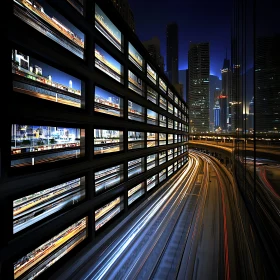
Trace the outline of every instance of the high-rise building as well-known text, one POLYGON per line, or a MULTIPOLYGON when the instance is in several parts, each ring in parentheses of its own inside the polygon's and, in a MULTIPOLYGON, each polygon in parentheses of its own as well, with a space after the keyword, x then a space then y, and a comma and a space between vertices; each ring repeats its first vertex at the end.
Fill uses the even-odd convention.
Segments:
POLYGON ((216 101, 221 94, 221 81, 218 76, 214 75, 210 75, 209 82, 209 106, 210 110, 209 115, 210 131, 213 131, 214 125, 214 110, 213 112, 214 105, 216 101))
POLYGON ((111 0, 116 8, 123 18, 134 32, 135 32, 135 25, 134 16, 132 11, 128 2, 128 0, 111 0))
POLYGON ((254 129, 254 95, 249 103, 249 108, 248 121, 248 125, 247 125, 249 133, 252 133, 254 129))
POLYGON ((280 35, 273 35, 275 36, 258 37, 256 41, 256 49, 255 72, 256 95, 259 101, 255 103, 256 108, 255 109, 256 117, 258 120, 256 123, 256 132, 279 132, 280 130, 280 57, 279 53, 280 45, 280 35))
POLYGON ((144 46, 148 51, 150 55, 153 59, 156 64, 164 71, 164 59, 162 55, 161 56, 160 45, 160 41, 158 37, 154 37, 149 40, 145 41, 142 42, 144 46))
POLYGON ((220 107, 219 100, 216 100, 215 105, 213 109, 214 113, 214 129, 217 130, 220 128, 220 107))
POLYGON ((179 83, 183 85, 183 97, 185 101, 187 101, 188 91, 188 82, 189 78, 188 76, 189 74, 188 69, 184 69, 186 70, 181 70, 177 71, 179 72, 179 83))
POLYGON ((178 83, 178 25, 174 22, 167 25, 166 34, 166 38, 167 45, 166 52, 167 50, 166 60, 167 58, 166 69, 167 75, 170 81, 173 85, 178 83))
POLYGON ((225 95, 221 95, 219 96, 220 110, 220 126, 222 131, 225 132, 227 131, 227 119, 228 113, 227 115, 228 109, 228 97, 225 95))
POLYGON ((240 64, 236 64, 232 66, 232 88, 231 93, 229 99, 229 123, 228 130, 232 132, 242 131, 242 116, 243 112, 242 107, 242 102, 240 96, 241 88, 242 76, 240 72, 240 64))
POLYGON ((209 43, 207 42, 205 43, 191 43, 188 55, 189 78, 189 82, 188 101, 190 113, 190 133, 205 132, 209 132, 209 73, 210 67, 209 47, 209 43))
MULTIPOLYGON (((221 119, 221 123, 222 129, 227 131, 228 130, 229 122, 229 98, 231 87, 231 75, 230 60, 226 57, 224 60, 223 66, 221 70, 222 78, 222 88, 223 104, 225 100, 226 102, 226 109, 225 114, 222 114, 221 119)), ((223 111, 223 109, 220 110, 223 111)))

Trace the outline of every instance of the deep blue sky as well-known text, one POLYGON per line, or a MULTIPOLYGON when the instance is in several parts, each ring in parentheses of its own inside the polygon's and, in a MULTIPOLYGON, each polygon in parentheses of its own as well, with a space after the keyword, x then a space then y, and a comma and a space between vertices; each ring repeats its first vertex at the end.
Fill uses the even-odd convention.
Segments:
POLYGON ((167 0, 163 1, 155 0, 128 0, 134 15, 135 21, 136 33, 141 41, 148 40, 154 36, 158 36, 161 43, 161 52, 164 57, 166 62, 166 25, 170 22, 177 21, 179 32, 179 69, 185 69, 189 66, 187 61, 188 57, 189 41, 196 43, 201 42, 210 42, 210 73, 220 77, 220 70, 222 66, 226 51, 228 48, 228 57, 230 57, 230 49, 232 6, 232 0, 218 0, 214 1, 202 0, 167 0))

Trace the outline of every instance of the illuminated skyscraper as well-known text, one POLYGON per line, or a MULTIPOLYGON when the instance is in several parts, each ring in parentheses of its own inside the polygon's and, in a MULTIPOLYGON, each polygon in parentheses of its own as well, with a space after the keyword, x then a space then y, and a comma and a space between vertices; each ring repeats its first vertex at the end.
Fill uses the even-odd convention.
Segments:
POLYGON ((191 133, 204 132, 209 132, 209 74, 210 66, 209 47, 209 43, 196 43, 198 44, 191 43, 190 48, 188 54, 189 78, 189 84, 188 99, 190 114, 190 129, 191 133))
POLYGON ((178 25, 174 22, 167 25, 166 33, 167 45, 167 57, 166 55, 167 63, 167 70, 166 68, 167 75, 172 84, 174 85, 178 83, 178 25))
POLYGON ((213 109, 214 113, 214 126, 215 130, 219 128, 220 126, 220 105, 218 99, 215 103, 215 105, 213 109))
MULTIPOLYGON (((224 130, 228 130, 229 118, 230 111, 229 102, 229 97, 231 94, 230 89, 231 91, 231 77, 230 60, 226 58, 224 59, 223 68, 221 69, 222 79, 222 97, 223 95, 225 100, 222 101, 226 101, 226 105, 225 111, 221 116, 221 121, 222 129, 224 130)), ((222 109, 221 109, 222 111, 224 110, 222 109)))
POLYGON ((215 101, 218 100, 218 99, 221 94, 221 81, 218 76, 212 75, 210 75, 209 80, 209 105, 210 111, 209 115, 210 131, 213 131, 214 125, 214 113, 213 109, 215 104, 215 101))

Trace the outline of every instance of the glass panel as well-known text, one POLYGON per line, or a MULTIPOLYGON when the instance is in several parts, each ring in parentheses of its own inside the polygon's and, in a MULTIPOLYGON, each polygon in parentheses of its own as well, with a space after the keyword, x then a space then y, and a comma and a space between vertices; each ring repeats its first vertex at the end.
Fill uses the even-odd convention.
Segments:
POLYGON ((94 130, 94 154, 96 155, 100 154, 116 152, 124 150, 123 149, 123 131, 115 130, 95 129, 94 130))
POLYGON ((130 178, 139 174, 145 171, 145 158, 143 157, 130 161, 128 161, 128 178, 130 178))
POLYGON ((141 122, 144 122, 145 118, 145 111, 144 107, 141 106, 129 100, 128 101, 128 119, 141 122))
POLYGON ((172 175, 173 173, 173 165, 169 165, 171 166, 168 166, 168 176, 172 175))
POLYGON ((115 80, 121 83, 123 83, 123 66, 118 62, 110 55, 100 47, 96 44, 95 49, 95 67, 102 71, 115 80))
POLYGON ((162 115, 159 114, 159 126, 164 127, 166 127, 166 116, 162 115))
POLYGON ((77 158, 84 156, 84 152, 85 136, 84 129, 76 128, 69 128, 45 126, 29 125, 13 124, 11 131, 12 138, 11 143, 11 167, 25 167, 44 163, 77 158))
POLYGON ((166 145, 166 133, 159 133, 159 145, 166 145))
POLYGON ((165 180, 166 178, 166 169, 163 169, 163 170, 159 172, 159 182, 161 182, 165 180))
POLYGON ((129 47, 128 45, 129 53, 129 60, 136 65, 141 71, 143 68, 143 58, 136 50, 129 41, 129 47))
POLYGON ((96 232, 98 230, 108 222, 111 220, 119 213, 124 209, 124 205, 123 196, 120 196, 118 197, 112 201, 106 204, 102 207, 96 210, 94 214, 95 222, 95 228, 96 232))
POLYGON ((168 103, 168 112, 172 114, 173 114, 173 106, 169 101, 168 103))
POLYGON ((110 20, 103 12, 96 3, 95 5, 95 25, 96 29, 108 39, 115 47, 121 51, 123 51, 123 37, 121 32, 120 31, 110 20))
POLYGON ((13 232, 14 234, 55 213, 62 210, 62 209, 66 209, 75 204, 85 199, 85 177, 81 177, 40 191, 17 199, 13 201, 13 232))
POLYGON ((123 164, 104 169, 94 173, 94 181, 96 195, 119 184, 123 181, 123 164))
POLYGON ((144 95, 144 88, 142 80, 133 73, 132 71, 128 70, 128 88, 132 90, 142 96, 144 95))
POLYGON ((174 116, 177 117, 178 117, 178 111, 177 107, 174 106, 174 116))
POLYGON ((147 100, 148 100, 154 103, 154 104, 158 104, 158 93, 150 87, 148 85, 147 88, 147 100))
POLYGON ((60 259, 80 243, 87 237, 87 217, 85 217, 78 221, 55 236, 15 262, 14 265, 14 279, 32 279, 39 276, 43 272, 60 259))
POLYGON ((168 95, 173 101, 173 96, 174 96, 173 92, 169 89, 168 90, 168 95))
POLYGON ((160 78, 159 79, 159 87, 165 94, 167 90, 167 88, 166 83, 160 78))
POLYGON ((145 146, 145 136, 144 132, 132 131, 128 131, 128 148, 129 150, 133 149, 144 148, 145 146))
POLYGON ((167 108, 167 102, 165 98, 160 95, 160 107, 164 109, 165 111, 167 108))
POLYGON ((123 99, 101 88, 96 86, 95 89, 95 98, 94 111, 97 112, 115 116, 120 117, 124 116, 123 115, 123 99))
POLYGON ((152 69, 150 65, 147 63, 147 76, 155 85, 157 82, 157 76, 156 72, 152 69))
POLYGON ((52 8, 46 1, 42 0, 32 1, 32 2, 24 0, 15 0, 14 3, 14 14, 26 23, 41 33, 54 41, 79 57, 84 59, 84 41, 85 35, 78 29, 73 25, 64 17, 59 13, 52 8))
POLYGON ((12 50, 12 55, 13 90, 15 91, 35 97, 76 107, 80 108, 84 108, 84 89, 82 81, 42 62, 31 57, 17 50, 12 50))
POLYGON ((168 144, 173 144, 173 134, 168 134, 168 144))
POLYGON ((158 134, 153 132, 147 132, 147 148, 149 147, 153 147, 158 145, 158 134))
POLYGON ((132 188, 128 190, 128 205, 130 205, 136 200, 142 196, 145 192, 145 183, 143 182, 139 184, 132 188))
POLYGON ((153 154, 148 156, 147 157, 147 170, 149 170, 155 167, 156 165, 157 167, 158 156, 157 154, 153 154))
POLYGON ((168 119, 168 127, 169 129, 173 129, 173 120, 169 118, 168 119))
POLYGON ((155 112, 149 109, 147 109, 147 122, 148 124, 157 125, 158 123, 158 114, 155 112))
POLYGON ((173 149, 168 149, 167 153, 168 157, 168 161, 172 159, 173 159, 173 149))
POLYGON ((147 191, 148 191, 155 187, 158 183, 158 174, 156 174, 146 180, 147 187, 147 191))
POLYGON ((159 165, 160 165, 166 162, 166 151, 163 151, 159 152, 159 165))

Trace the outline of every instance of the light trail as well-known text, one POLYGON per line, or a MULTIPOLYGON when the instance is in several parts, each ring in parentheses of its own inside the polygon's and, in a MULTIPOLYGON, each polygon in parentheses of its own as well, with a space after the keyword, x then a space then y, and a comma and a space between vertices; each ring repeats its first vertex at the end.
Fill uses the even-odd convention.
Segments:
MULTIPOLYGON (((144 211, 129 231, 117 242, 109 250, 103 258, 99 262, 95 267, 102 266, 93 276, 91 271, 84 279, 102 279, 117 260, 121 255, 130 245, 134 240, 139 233, 143 230, 155 215, 159 213, 160 209, 164 206, 166 202, 171 196, 179 185, 184 181, 189 172, 190 174, 188 180, 191 180, 194 174, 199 166, 199 160, 190 157, 189 163, 184 170, 183 170, 175 177, 179 177, 169 188, 166 192, 156 199, 156 201, 144 211), (105 265, 101 264, 106 261, 105 265)), ((150 200, 155 196, 153 195, 147 199, 150 200)), ((170 183, 170 182, 170 181, 164 184, 170 183)), ((172 178, 174 181, 174 177, 172 178)))

